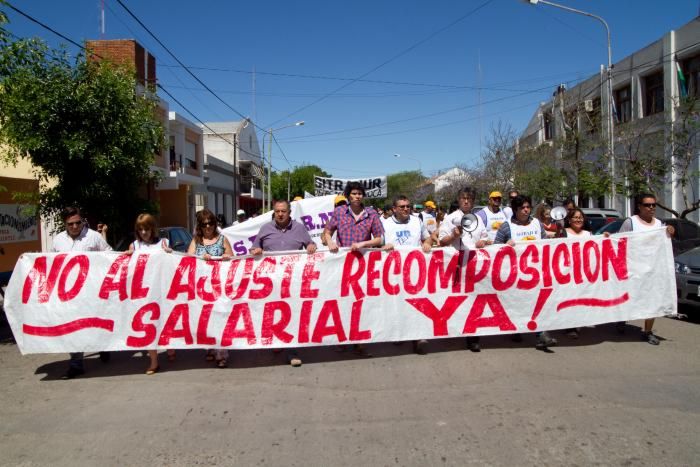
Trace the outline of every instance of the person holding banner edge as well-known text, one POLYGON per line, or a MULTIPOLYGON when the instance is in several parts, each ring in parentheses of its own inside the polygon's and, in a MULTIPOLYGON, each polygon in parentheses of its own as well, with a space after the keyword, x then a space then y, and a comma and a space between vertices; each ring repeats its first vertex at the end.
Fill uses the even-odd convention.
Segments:
MULTIPOLYGON (((308 254, 316 253, 316 245, 311 238, 304 225, 290 218, 291 206, 287 200, 278 200, 273 203, 273 220, 263 225, 257 234, 250 251, 251 255, 258 256, 265 252, 301 250, 305 249, 308 254)), ((295 348, 286 351, 287 362, 294 367, 302 366, 302 361, 295 348)))
MULTIPOLYGON (((457 209, 445 217, 440 225, 438 237, 440 246, 452 246, 458 250, 467 250, 478 248, 482 248, 492 243, 488 237, 488 233, 482 220, 478 216, 474 216, 476 224, 476 228, 468 232, 463 229, 462 224, 463 217, 471 214, 476 193, 474 189, 468 186, 464 186, 457 194, 457 209)), ((481 352, 480 339, 478 336, 466 337, 466 344, 468 349, 473 352, 481 352)))
MULTIPOLYGON (((63 209, 62 214, 65 230, 55 237, 50 252, 98 251, 111 251, 112 247, 106 242, 107 225, 98 224, 98 231, 90 230, 79 207, 70 206, 63 209)), ((84 357, 84 352, 70 352, 69 368, 61 379, 72 379, 85 373, 83 361, 84 357)), ((106 352, 99 352, 100 359, 104 364, 110 360, 110 354, 106 352)))
MULTIPOLYGON (((363 201, 365 190, 362 184, 358 182, 349 182, 345 188, 344 195, 350 204, 336 207, 330 220, 326 225, 322 234, 323 244, 327 245, 330 252, 337 253, 340 247, 350 247, 352 251, 357 251, 363 248, 381 247, 384 240, 384 228, 377 213, 374 209, 364 206, 363 201), (337 230, 337 244, 333 239, 333 235, 337 230)), ((363 357, 373 356, 360 344, 355 344, 354 349, 356 354, 363 357)))
MULTIPOLYGON (((675 230, 673 226, 667 226, 661 221, 655 217, 656 203, 656 196, 649 193, 641 193, 634 196, 635 210, 635 214, 624 221, 618 233, 655 230, 665 227, 668 237, 673 237, 675 230)), ((659 345, 660 340, 653 332, 653 325, 655 320, 653 318, 645 320, 640 338, 652 345, 659 345)), ((624 322, 617 323, 618 332, 624 332, 624 322)))

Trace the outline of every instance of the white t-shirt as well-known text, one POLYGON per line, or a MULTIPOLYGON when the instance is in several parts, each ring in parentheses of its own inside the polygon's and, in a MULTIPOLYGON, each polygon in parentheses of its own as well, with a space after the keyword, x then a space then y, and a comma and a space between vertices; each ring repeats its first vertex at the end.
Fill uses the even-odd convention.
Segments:
POLYGON ((111 251, 112 247, 107 243, 99 233, 91 229, 84 227, 78 237, 74 239, 65 231, 58 234, 53 240, 51 251, 56 252, 87 251, 111 251))
POLYGON ((541 239, 543 228, 539 220, 533 218, 528 225, 520 225, 508 220, 511 238, 514 242, 532 241, 541 239))
POLYGON ((156 252, 160 251, 164 253, 165 249, 169 247, 169 240, 166 238, 161 238, 158 242, 154 243, 146 243, 140 240, 135 240, 132 244, 134 248, 134 251, 141 251, 156 252))
POLYGON ((421 214, 423 214, 423 222, 429 233, 430 234, 431 234, 437 230, 437 226, 438 228, 436 217, 431 213, 425 212, 425 211, 421 214))
POLYGON ((383 221, 385 244, 392 244, 396 247, 403 246, 420 246, 423 240, 429 237, 430 235, 425 226, 417 216, 409 216, 407 223, 399 223, 394 216, 383 221))
POLYGON ((491 211, 487 206, 476 213, 481 219, 484 222, 488 236, 491 241, 495 240, 496 234, 499 228, 502 224, 510 219, 505 213, 504 209, 499 209, 499 211, 495 213, 491 211))
MULTIPOLYGON (((456 249, 466 250, 475 248, 475 243, 480 240, 484 240, 488 239, 488 234, 483 222, 478 215, 476 217, 477 221, 477 225, 476 229, 470 232, 463 230, 461 238, 454 238, 451 245, 456 249)), ((445 217, 439 228, 439 239, 441 240, 448 236, 451 236, 455 227, 461 225, 461 220, 464 214, 460 209, 458 209, 445 217)))
POLYGON ((566 234, 567 238, 569 238, 590 237, 592 235, 590 231, 585 230, 581 230, 578 234, 574 232, 571 228, 566 228, 566 234))

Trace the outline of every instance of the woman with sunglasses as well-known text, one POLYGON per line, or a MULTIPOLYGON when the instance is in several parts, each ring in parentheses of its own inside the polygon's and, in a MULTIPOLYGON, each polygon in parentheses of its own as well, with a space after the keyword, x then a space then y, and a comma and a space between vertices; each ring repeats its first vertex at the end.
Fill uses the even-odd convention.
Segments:
MULTIPOLYGON (((169 242, 167 238, 162 239, 158 237, 158 230, 155 218, 149 214, 140 214, 135 221, 134 229, 135 241, 130 244, 127 253, 132 255, 134 252, 161 253, 170 253, 173 251, 169 246, 169 242)), ((159 371, 158 354, 156 349, 148 350, 148 354, 150 359, 150 365, 146 371, 146 375, 152 375, 159 371)), ((169 362, 175 360, 175 350, 170 348, 167 352, 169 362)))
MULTIPOLYGON (((220 259, 229 259, 233 256, 232 252, 232 248, 228 240, 222 234, 217 231, 217 219, 213 212, 206 208, 196 213, 196 219, 197 223, 194 237, 191 242, 188 249, 188 254, 193 254, 205 260, 220 259)), ((216 349, 216 351, 208 348, 206 356, 207 362, 216 360, 218 368, 226 368, 228 365, 228 349, 216 349)))

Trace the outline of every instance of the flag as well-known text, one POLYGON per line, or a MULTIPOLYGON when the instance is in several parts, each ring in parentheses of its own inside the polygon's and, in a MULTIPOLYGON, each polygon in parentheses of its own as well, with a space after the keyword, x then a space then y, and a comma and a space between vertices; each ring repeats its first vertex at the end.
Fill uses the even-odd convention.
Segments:
POLYGON ((678 79, 679 90, 681 97, 687 97, 687 86, 685 77, 678 61, 676 60, 677 73, 678 79))

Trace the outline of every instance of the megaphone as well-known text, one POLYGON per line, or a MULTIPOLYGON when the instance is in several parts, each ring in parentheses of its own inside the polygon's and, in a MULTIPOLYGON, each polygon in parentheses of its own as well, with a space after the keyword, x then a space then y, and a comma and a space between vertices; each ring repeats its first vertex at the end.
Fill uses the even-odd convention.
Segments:
POLYGON ((553 220, 558 221, 562 220, 566 217, 568 213, 566 209, 562 206, 558 206, 553 208, 552 208, 550 212, 550 215, 553 220))
POLYGON ((463 230, 467 232, 471 232, 475 230, 478 226, 478 218, 473 214, 469 213, 464 215, 460 218, 454 218, 452 223, 456 226, 461 226, 463 230))

